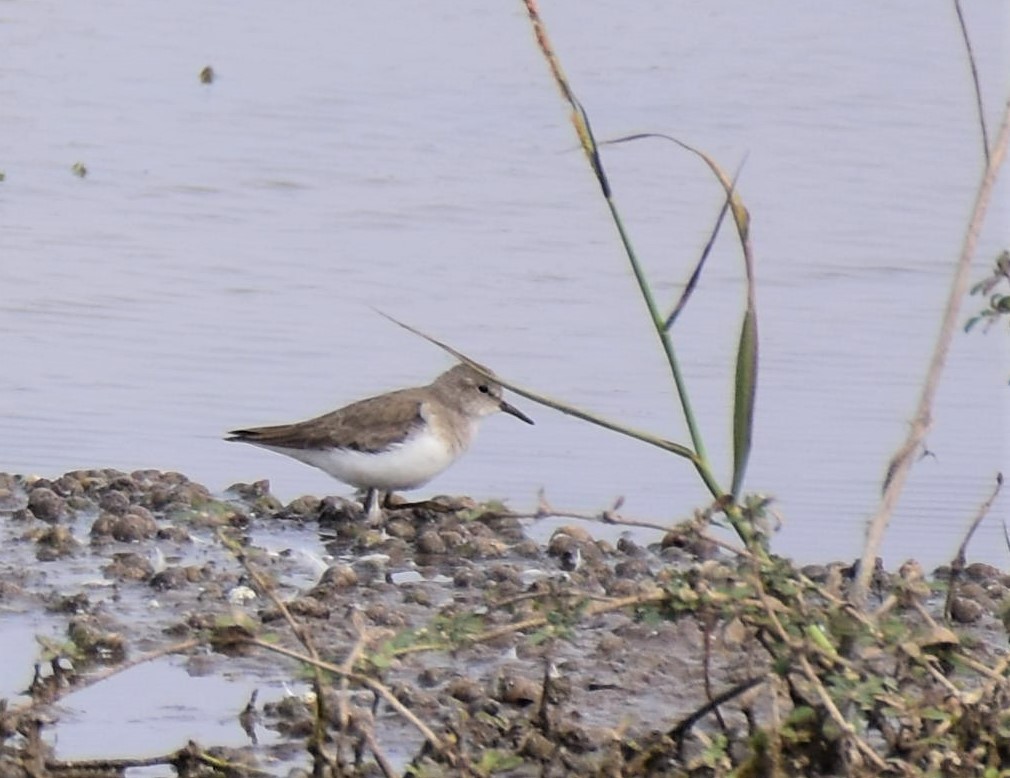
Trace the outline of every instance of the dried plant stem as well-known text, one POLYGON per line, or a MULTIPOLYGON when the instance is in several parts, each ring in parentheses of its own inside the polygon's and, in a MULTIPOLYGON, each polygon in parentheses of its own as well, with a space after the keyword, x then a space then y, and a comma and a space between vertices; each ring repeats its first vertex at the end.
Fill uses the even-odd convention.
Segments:
MULTIPOLYGON (((341 668, 348 674, 352 672, 355 664, 362 655, 367 644, 367 635, 360 622, 360 614, 356 609, 351 616, 352 623, 358 633, 358 637, 354 645, 341 664, 341 668)), ((347 699, 349 692, 349 679, 346 673, 340 680, 340 693, 338 697, 338 715, 342 729, 346 730, 350 723, 347 699)))
POLYGON ((808 680, 812 684, 822 703, 837 726, 847 734, 858 750, 871 761, 878 770, 885 770, 888 764, 860 737, 851 723, 844 718, 831 696, 813 669, 805 655, 799 654, 798 659, 800 666, 808 680))
POLYGON ((400 774, 393 766, 380 748, 377 742, 373 732, 370 731, 365 734, 365 740, 385 778, 397 778, 400 774))
POLYGON ((991 508, 1002 487, 1003 481, 1003 476, 1001 472, 996 477, 996 482, 990 496, 983 502, 970 525, 968 530, 950 566, 951 570, 944 610, 944 616, 949 621, 951 617, 951 608, 966 561, 966 549, 974 533, 991 508))
POLYGON ((199 646, 203 640, 199 638, 191 638, 140 655, 116 665, 103 669, 92 674, 72 685, 57 688, 43 700, 34 700, 24 705, 11 709, 7 714, 16 716, 26 713, 44 705, 50 705, 55 702, 129 670, 135 667, 170 655, 183 653, 199 646))
MULTIPOLYGON (((592 604, 585 609, 584 615, 588 617, 598 615, 633 606, 663 601, 669 597, 668 593, 660 588, 652 591, 592 604)), ((536 616, 481 632, 470 638, 471 642, 477 643, 491 641, 518 632, 547 625, 550 620, 550 616, 536 616)))
MULTIPOLYGON (((844 718, 821 679, 808 660, 805 650, 808 646, 815 648, 819 653, 824 654, 823 650, 809 642, 805 644, 791 638, 778 617, 759 576, 754 574, 752 581, 767 615, 773 626, 782 645, 791 647, 806 680, 812 685, 825 708, 838 727, 845 732, 857 749, 862 753, 879 769, 883 770, 887 766, 884 761, 858 734, 852 724, 844 718)), ((836 653, 831 659, 842 664, 848 664, 836 653)))
POLYGON ((359 673, 345 671, 342 667, 254 637, 245 638, 246 643, 296 660, 362 685, 375 692, 400 715, 418 730, 434 749, 454 765, 459 761, 452 749, 429 727, 398 699, 388 687, 373 678, 359 673))
POLYGON ((118 759, 97 759, 73 760, 45 759, 45 775, 68 776, 89 776, 124 775, 127 770, 164 765, 177 766, 181 762, 195 762, 210 768, 220 774, 236 775, 271 776, 273 773, 245 764, 235 764, 207 753, 193 741, 175 752, 153 757, 118 759))
POLYGON ((932 425, 932 414, 936 393, 954 334, 958 330, 961 304, 969 285, 969 276, 980 230, 985 218, 997 175, 1005 156, 1010 135, 1010 101, 1005 106, 1000 129, 976 196, 941 325, 918 404, 906 439, 892 459, 889 465, 880 506, 868 525, 867 534, 857 579, 853 587, 853 601, 860 605, 865 605, 869 584, 886 528, 906 482, 916 452, 920 450, 932 425))
POLYGON ((685 718, 667 732, 667 736, 675 740, 681 739, 693 726, 698 721, 710 712, 715 711, 721 720, 719 713, 719 707, 753 688, 759 684, 771 680, 773 676, 766 675, 752 678, 742 682, 714 697, 710 695, 705 704, 685 718))
MULTIPOLYGON (((318 660, 319 656, 309 631, 304 625, 297 621, 273 587, 250 561, 245 551, 240 544, 220 531, 218 536, 223 545, 231 552, 243 567, 260 591, 264 593, 278 609, 298 640, 305 648, 311 658, 318 660)), ((314 748, 310 749, 317 758, 335 765, 335 759, 326 754, 324 746, 326 739, 325 725, 326 719, 324 688, 324 679, 317 665, 313 665, 313 684, 315 692, 313 727, 313 740, 314 748)))
POLYGON ((1002 667, 991 668, 967 656, 962 651, 959 655, 959 660, 976 672, 987 677, 994 682, 1007 682, 1006 676, 1008 659, 1004 658, 1001 663, 1002 667))

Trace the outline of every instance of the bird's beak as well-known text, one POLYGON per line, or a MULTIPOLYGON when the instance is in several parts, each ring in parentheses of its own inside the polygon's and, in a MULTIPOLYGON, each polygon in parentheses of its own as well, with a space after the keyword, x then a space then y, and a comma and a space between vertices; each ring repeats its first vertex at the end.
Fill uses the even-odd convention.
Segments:
POLYGON ((521 411, 507 402, 507 401, 502 400, 499 406, 500 410, 517 418, 527 423, 533 425, 534 421, 521 411))

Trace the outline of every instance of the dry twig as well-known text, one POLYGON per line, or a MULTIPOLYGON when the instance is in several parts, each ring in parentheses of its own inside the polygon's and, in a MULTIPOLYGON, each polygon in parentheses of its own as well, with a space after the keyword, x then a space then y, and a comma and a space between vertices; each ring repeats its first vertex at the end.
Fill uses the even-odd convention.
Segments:
POLYGON ((858 575, 851 594, 856 605, 865 605, 870 580, 887 525, 896 506, 914 460, 932 426, 932 413, 936 394, 954 334, 959 328, 960 307, 968 288, 970 271, 980 231, 985 218, 998 172, 1004 159, 1010 137, 1010 101, 1005 106, 1001 126, 980 184, 961 250, 939 333, 927 372, 918 404, 906 439, 891 460, 885 478, 881 503, 876 513, 869 523, 858 575))

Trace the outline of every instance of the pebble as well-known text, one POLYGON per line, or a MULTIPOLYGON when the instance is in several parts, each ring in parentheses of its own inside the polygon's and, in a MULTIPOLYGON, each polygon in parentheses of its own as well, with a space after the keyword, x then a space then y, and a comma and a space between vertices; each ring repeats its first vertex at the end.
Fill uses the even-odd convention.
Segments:
POLYGON ((154 575, 154 566, 146 556, 134 552, 114 553, 111 563, 102 568, 102 572, 106 577, 123 581, 146 581, 154 575))
POLYGON ((270 495, 270 480, 262 479, 251 484, 242 482, 234 483, 226 489, 226 492, 234 494, 243 499, 253 501, 270 495))
POLYGON ((519 753, 522 755, 541 762, 547 762, 554 758, 558 750, 556 743, 544 736, 539 731, 531 730, 518 749, 519 753))
POLYGON ((141 507, 133 506, 127 515, 118 515, 110 513, 102 513, 91 526, 91 535, 93 540, 109 537, 117 541, 129 543, 149 539, 155 536, 158 531, 157 523, 148 511, 141 507))
POLYGON ((496 699, 502 702, 515 705, 526 706, 539 700, 542 688, 542 681, 534 681, 521 675, 510 669, 505 669, 498 680, 496 699))
POLYGON ((522 585, 522 574, 518 567, 512 564, 500 563, 490 567, 488 574, 491 580, 498 582, 505 582, 520 586, 522 585))
MULTIPOLYGON (((295 616, 319 619, 325 620, 329 618, 331 610, 328 606, 316 597, 308 596, 296 598, 287 603, 288 610, 295 616)), ((264 615, 263 620, 267 620, 264 615)))
POLYGON ((290 502, 283 510, 283 514, 290 516, 307 516, 312 515, 318 512, 322 501, 320 498, 310 495, 306 495, 297 498, 290 502))
POLYGON ((405 626, 407 622, 405 615, 395 608, 379 602, 369 604, 364 612, 367 618, 375 625, 397 628, 405 626))
POLYGON ((1003 574, 999 569, 989 564, 977 562, 966 565, 964 572, 965 577, 972 581, 986 583, 990 581, 999 581, 1003 574))
POLYGON ((125 515, 131 506, 130 500, 127 495, 120 491, 109 490, 100 496, 99 507, 102 511, 118 516, 125 515))
POLYGON ((447 549, 447 544, 438 532, 433 529, 427 529, 421 533, 417 539, 416 546, 418 552, 426 554, 445 554, 447 549))
POLYGON ((428 608, 433 606, 434 600, 431 592, 426 588, 419 586, 410 586, 404 588, 403 595, 403 602, 406 604, 416 604, 428 608))
POLYGON ((328 567, 323 573, 316 585, 317 588, 322 587, 327 587, 346 588, 356 586, 359 582, 359 577, 354 568, 346 564, 341 564, 328 567))
POLYGON ((490 537, 474 537, 468 545, 468 556, 475 559, 479 559, 500 558, 508 553, 508 547, 503 541, 490 537))
POLYGON ((388 535, 408 542, 413 540, 417 535, 417 530, 413 522, 400 518, 393 518, 386 523, 385 530, 388 535))
POLYGON ((441 666, 425 667, 418 675, 418 681, 423 687, 430 688, 438 685, 446 680, 450 672, 449 668, 441 666))
POLYGON ((40 561, 51 561, 73 555, 79 545, 72 533, 65 525, 54 525, 39 535, 36 540, 36 558, 40 561))
POLYGON ((177 543, 193 543, 192 537, 186 529, 172 525, 158 528, 157 538, 170 541, 177 543))
POLYGON ((623 638, 610 632, 606 632, 600 637, 596 648, 597 652, 604 656, 613 656, 622 654, 626 649, 627 645, 627 641, 623 638))
POLYGON ((963 624, 968 624, 973 623, 979 620, 983 614, 984 610, 982 605, 973 600, 958 596, 956 596, 952 599, 951 606, 951 616, 957 622, 963 624))
POLYGON ((458 548, 463 545, 465 539, 463 533, 453 530, 447 530, 440 533, 440 536, 447 550, 458 548))
POLYGON ((555 532, 549 541, 547 551, 548 555, 563 560, 571 560, 569 569, 576 569, 582 560, 595 561, 602 559, 603 554, 600 548, 588 535, 585 531, 578 528, 562 528, 555 532), (569 534, 566 529, 578 530, 575 535, 569 534))
POLYGON ((472 679, 464 677, 458 677, 448 683, 445 690, 448 695, 462 702, 467 703, 475 702, 484 696, 483 689, 480 684, 472 679))
POLYGON ((713 558, 718 555, 719 551, 718 547, 708 539, 698 537, 694 531, 680 527, 675 527, 664 536, 660 542, 661 549, 679 550, 686 553, 689 558, 696 560, 705 560, 713 558))
POLYGON ((453 576, 453 585, 458 588, 469 588, 481 586, 486 579, 486 574, 478 568, 470 566, 465 566, 457 569, 453 576))
POLYGON ((53 524, 66 516, 66 508, 64 500, 53 489, 46 487, 33 488, 29 495, 28 507, 36 518, 53 524))
POLYGON ((640 578, 650 575, 650 564, 644 559, 636 557, 636 558, 621 561, 616 564, 614 570, 615 574, 622 578, 640 578))
POLYGON ((612 597, 623 597, 630 596, 636 593, 638 588, 634 580, 627 578, 615 578, 606 589, 608 595, 612 597))
POLYGON ((151 577, 150 582, 150 586, 157 590, 170 590, 183 588, 190 582, 186 570, 181 567, 176 566, 167 568, 151 577))
POLYGON ((71 619, 67 632, 70 639, 83 655, 122 661, 126 656, 126 644, 124 639, 120 634, 103 629, 95 617, 88 615, 82 615, 71 619))
POLYGON ((257 599, 257 594, 251 587, 242 585, 232 588, 227 594, 227 599, 230 604, 235 605, 243 605, 257 599))

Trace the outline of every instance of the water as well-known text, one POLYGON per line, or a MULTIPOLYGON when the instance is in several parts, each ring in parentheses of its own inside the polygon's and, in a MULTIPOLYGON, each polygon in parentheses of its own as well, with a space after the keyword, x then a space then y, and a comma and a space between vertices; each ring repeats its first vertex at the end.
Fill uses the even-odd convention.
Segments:
MULTIPOLYGON (((191 739, 206 744, 236 748, 249 745, 250 739, 239 723, 238 716, 255 690, 259 690, 258 705, 279 700, 286 693, 281 685, 248 675, 236 678, 218 674, 195 675, 187 671, 179 661, 170 658, 159 662, 142 664, 68 696, 60 703, 62 715, 55 739, 56 751, 61 759, 76 760, 109 758, 108 732, 115 731, 117 744, 129 743, 131 757, 150 757, 170 753, 191 739), (137 694, 138 690, 147 690, 147 694, 137 694)), ((259 728, 257 737, 272 742, 275 736, 266 728, 259 728)))
MULTIPOLYGON (((607 214, 519 4, 172 3, 12 0, 0 4, 0 150, 0 274, 0 470, 51 475, 82 466, 178 469, 216 489, 268 476, 280 496, 348 492, 321 473, 271 454, 220 441, 228 428, 305 418, 365 395, 430 379, 449 364, 442 354, 374 314, 376 306, 460 347, 512 380, 686 443, 670 383, 607 214), (197 73, 210 63, 219 78, 203 86, 197 73), (89 169, 83 180, 70 173, 76 161, 89 169)), ((747 157, 739 187, 753 217, 762 343, 757 432, 748 488, 777 495, 786 523, 775 547, 806 561, 856 557, 885 467, 912 415, 981 168, 976 114, 959 32, 949 4, 859 2, 815 9, 787 3, 684 6, 653 1, 626 7, 545 2, 543 12, 564 65, 601 138, 641 131, 663 131, 707 150, 732 172, 747 157)), ((506 417, 489 420, 474 450, 425 492, 463 492, 531 509, 541 486, 557 507, 593 512, 623 494, 628 515, 661 522, 684 518, 707 497, 688 466, 665 454, 517 400, 538 422, 532 429, 506 417)), ((1010 470, 1007 337, 1004 331, 956 337, 940 393, 927 458, 917 466, 889 533, 884 557, 891 567, 913 555, 929 566, 949 558, 998 469, 1010 470)), ((665 308, 673 303, 719 207, 720 191, 698 159, 653 140, 604 152, 615 195, 665 308)), ((678 352, 717 472, 728 482, 731 361, 743 292, 739 256, 728 233, 718 243, 694 302, 677 327, 678 352)), ((992 133, 1008 89, 1007 4, 986 1, 967 7, 992 133)), ((975 278, 1008 242, 1008 187, 1004 176, 979 246, 975 278)), ((1005 495, 980 530, 969 555, 1008 567, 1001 523, 1010 513, 1005 495)))

